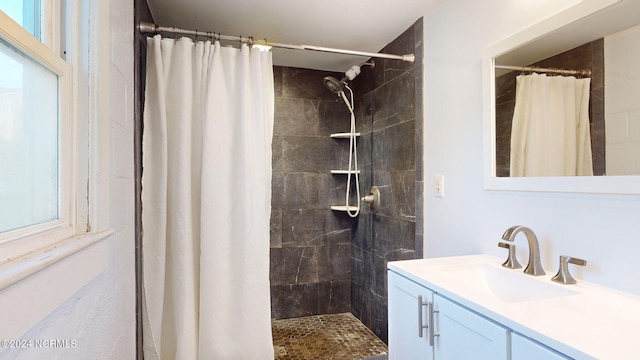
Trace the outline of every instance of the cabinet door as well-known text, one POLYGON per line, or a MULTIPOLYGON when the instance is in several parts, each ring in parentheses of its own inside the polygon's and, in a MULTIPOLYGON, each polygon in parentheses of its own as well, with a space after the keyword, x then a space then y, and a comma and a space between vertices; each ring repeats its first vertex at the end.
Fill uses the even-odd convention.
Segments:
POLYGON ((433 360, 433 351, 428 342, 429 329, 424 328, 420 337, 420 325, 427 325, 428 317, 428 306, 419 304, 419 295, 424 303, 432 301, 433 292, 391 271, 388 271, 388 340, 389 360, 433 360))
POLYGON ((435 330, 437 335, 435 339, 434 350, 434 358, 438 360, 445 360, 480 359, 493 360, 508 359, 508 330, 491 321, 456 304, 435 293, 434 297, 435 309, 435 330))
POLYGON ((528 339, 521 335, 516 333, 511 333, 511 360, 564 360, 571 359, 528 339))

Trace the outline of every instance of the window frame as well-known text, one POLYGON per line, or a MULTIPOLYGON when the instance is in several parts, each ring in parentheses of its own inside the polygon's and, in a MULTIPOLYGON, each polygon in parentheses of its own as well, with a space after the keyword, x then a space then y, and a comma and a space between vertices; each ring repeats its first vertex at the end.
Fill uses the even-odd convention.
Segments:
POLYGON ((76 182, 77 178, 76 153, 77 145, 76 122, 73 113, 73 82, 72 78, 73 70, 72 66, 62 59, 56 50, 48 46, 57 46, 53 39, 57 37, 51 30, 61 25, 53 25, 60 17, 59 6, 47 1, 50 7, 43 16, 44 20, 42 28, 48 28, 42 38, 48 45, 40 41, 7 15, 0 10, 0 38, 7 44, 53 73, 58 77, 58 141, 59 155, 58 178, 59 184, 58 189, 59 197, 58 204, 59 214, 57 220, 0 233, 0 265, 17 258, 54 244, 77 234, 75 223, 76 217, 75 213, 77 194, 76 182))
MULTIPOLYGON (((60 67, 68 67, 64 82, 68 96, 60 104, 60 109, 68 113, 69 130, 61 139, 61 145, 68 146, 68 161, 61 170, 68 191, 64 198, 69 207, 64 213, 68 220, 32 228, 0 243, 0 308, 8 310, 3 313, 4 324, 0 328, 0 339, 18 339, 26 334, 71 298, 93 281, 113 267, 111 249, 113 243, 125 230, 115 233, 111 226, 111 181, 113 177, 111 159, 112 145, 110 104, 112 51, 111 3, 107 1, 83 0, 46 0, 56 2, 59 9, 48 15, 59 27, 52 43, 44 44, 65 63, 60 67)), ((6 28, 0 36, 8 36, 6 28)), ((1 18, 2 26, 8 22, 1 18)))

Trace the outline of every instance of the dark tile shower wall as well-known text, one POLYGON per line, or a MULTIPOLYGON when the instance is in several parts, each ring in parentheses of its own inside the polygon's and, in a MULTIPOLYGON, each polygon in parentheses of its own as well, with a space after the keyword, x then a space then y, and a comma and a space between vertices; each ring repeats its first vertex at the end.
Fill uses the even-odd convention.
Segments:
MULTIPOLYGON (((594 175, 605 175, 605 129, 604 106, 604 39, 599 39, 530 65, 547 68, 574 69, 588 69, 592 71, 589 109, 590 113, 590 125, 594 175)), ((520 72, 511 72, 496 78, 496 176, 509 176, 511 127, 515 103, 516 77, 520 72)))
MULTIPOLYGON (((135 60, 134 69, 134 86, 136 94, 134 104, 134 119, 135 123, 134 128, 135 198, 135 231, 136 303, 136 359, 143 359, 142 346, 142 260, 141 237, 141 213, 142 209, 141 200, 142 152, 142 119, 144 99, 144 90, 146 67, 146 53, 147 47, 146 40, 147 36, 139 33, 134 25, 133 29, 135 41, 134 48, 134 56, 135 60)), ((134 20, 135 24, 144 21, 153 23, 154 21, 146 0, 134 0, 134 20)))
POLYGON ((422 152, 423 148, 422 133, 423 126, 422 85, 423 24, 421 18, 380 52, 400 54, 415 53, 416 59, 415 63, 375 59, 375 69, 364 68, 361 75, 353 81, 357 96, 356 107, 361 138, 358 155, 363 161, 362 191, 365 195, 373 184, 381 191, 381 207, 373 212, 365 205, 360 216, 354 223, 351 262, 351 311, 380 338, 387 342, 387 287, 386 265, 388 261, 422 258, 423 193, 422 152))
POLYGON ((272 317, 279 319, 350 311, 350 287, 351 219, 344 213, 331 211, 330 206, 344 203, 346 176, 330 175, 330 169, 347 169, 348 140, 330 138, 330 133, 349 132, 349 114, 343 102, 337 100, 337 96, 324 87, 322 79, 326 76, 333 76, 340 79, 343 74, 296 68, 274 67, 275 113, 273 145, 272 209, 271 222, 271 268, 270 272, 272 317))
POLYGON ((361 135, 357 141, 361 196, 368 194, 372 184, 381 188, 382 207, 373 213, 364 202, 360 214, 355 220, 342 213, 329 210, 331 205, 343 204, 346 187, 344 176, 330 174, 330 169, 346 169, 348 160, 348 139, 330 139, 330 133, 349 132, 349 114, 343 102, 325 88, 322 82, 323 77, 329 75, 340 79, 344 74, 303 69, 279 67, 274 68, 276 98, 273 149, 272 213, 271 236, 271 304, 273 318, 287 318, 350 311, 386 343, 387 337, 386 261, 417 258, 422 256, 422 194, 423 190, 422 167, 422 20, 419 20, 381 52, 401 54, 414 53, 417 57, 415 63, 376 59, 374 68, 363 66, 361 74, 353 81, 357 130, 361 135))

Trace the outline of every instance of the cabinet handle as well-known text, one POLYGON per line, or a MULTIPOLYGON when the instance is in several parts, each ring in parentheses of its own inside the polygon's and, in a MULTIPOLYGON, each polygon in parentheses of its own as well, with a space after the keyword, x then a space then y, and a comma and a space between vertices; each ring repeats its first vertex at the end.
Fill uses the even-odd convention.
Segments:
POLYGON ((420 294, 418 297, 418 320, 419 332, 418 330, 419 337, 423 337, 423 329, 428 328, 428 325, 423 325, 422 322, 423 314, 422 309, 424 305, 429 306, 430 302, 423 302, 422 297, 420 294))
POLYGON ((430 303, 429 304, 429 322, 428 326, 429 330, 429 345, 433 347, 434 345, 434 339, 435 337, 441 335, 436 333, 435 334, 434 323, 434 313, 438 313, 440 311, 434 308, 434 303, 432 302, 430 303))

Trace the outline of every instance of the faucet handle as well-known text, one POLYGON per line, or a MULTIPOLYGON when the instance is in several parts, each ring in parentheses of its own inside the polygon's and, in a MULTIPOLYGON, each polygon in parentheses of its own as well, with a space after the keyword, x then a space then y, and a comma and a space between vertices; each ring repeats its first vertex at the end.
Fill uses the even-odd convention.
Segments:
POLYGON ((586 260, 581 259, 562 255, 559 259, 559 268, 558 273, 551 280, 557 282, 564 284, 574 284, 578 282, 571 275, 568 269, 568 264, 570 263, 576 265, 582 266, 586 266, 586 260))
POLYGON ((515 250, 515 244, 514 244, 499 242, 497 247, 505 248, 509 250, 507 259, 502 265, 502 266, 507 268, 514 269, 522 268, 522 266, 518 261, 516 257, 515 250))

